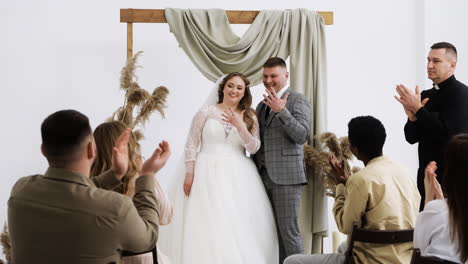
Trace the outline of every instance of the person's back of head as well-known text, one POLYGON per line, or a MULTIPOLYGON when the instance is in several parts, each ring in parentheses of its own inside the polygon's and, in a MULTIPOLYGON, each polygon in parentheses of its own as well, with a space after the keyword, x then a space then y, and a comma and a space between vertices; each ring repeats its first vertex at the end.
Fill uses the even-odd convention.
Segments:
MULTIPOLYGON (((103 123, 97 127, 93 133, 96 145, 97 156, 91 168, 91 176, 97 176, 106 171, 111 169, 113 149, 117 140, 127 127, 125 124, 119 121, 111 121, 103 123)), ((137 175, 138 169, 138 163, 141 162, 140 157, 140 146, 134 136, 133 133, 129 140, 128 151, 129 160, 127 173, 123 178, 123 188, 122 193, 127 193, 129 182, 129 180, 137 175)))
POLYGON ((449 210, 449 216, 453 239, 459 242, 460 256, 463 263, 465 263, 468 259, 468 193, 467 189, 468 185, 468 134, 461 134, 453 137, 449 142, 446 150, 445 171, 442 181, 442 185, 447 197, 447 202, 449 210))
POLYGON ((370 160, 377 157, 382 156, 382 152, 383 146, 385 142, 386 136, 386 132, 384 127, 382 123, 377 119, 371 116, 359 116, 359 117, 352 118, 348 124, 348 137, 351 147, 352 152, 358 159, 362 160, 363 158, 370 160))
POLYGON ((91 133, 92 133, 88 118, 80 112, 73 110, 61 110, 50 115, 44 120, 41 126, 42 143, 41 148, 44 155, 47 159, 51 167, 63 168, 70 164, 79 160, 82 156, 84 149, 87 139, 92 141, 91 133))

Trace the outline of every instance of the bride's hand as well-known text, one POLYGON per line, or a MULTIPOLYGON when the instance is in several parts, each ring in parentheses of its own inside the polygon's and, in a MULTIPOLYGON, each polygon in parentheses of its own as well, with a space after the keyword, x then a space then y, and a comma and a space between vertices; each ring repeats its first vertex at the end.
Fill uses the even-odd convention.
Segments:
POLYGON ((245 110, 244 109, 241 113, 235 112, 228 108, 229 109, 224 110, 222 114, 223 120, 223 121, 231 124, 239 130, 243 127, 241 126, 245 126, 243 119, 245 110))
POLYGON ((193 182, 194 178, 193 174, 186 174, 183 187, 184 188, 184 192, 186 196, 189 196, 191 191, 191 189, 193 182))

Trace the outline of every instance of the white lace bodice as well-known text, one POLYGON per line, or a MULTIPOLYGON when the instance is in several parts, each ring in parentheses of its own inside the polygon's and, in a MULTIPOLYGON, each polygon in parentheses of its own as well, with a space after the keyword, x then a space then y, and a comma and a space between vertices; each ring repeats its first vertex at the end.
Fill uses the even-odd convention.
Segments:
POLYGON ((258 126, 258 122, 255 116, 255 125, 252 133, 247 132, 239 134, 238 130, 229 123, 223 122, 221 113, 224 111, 216 105, 203 106, 194 116, 189 134, 185 147, 185 158, 186 172, 193 172, 196 158, 199 152, 217 155, 233 154, 237 153, 241 155, 245 155, 245 150, 251 154, 256 153, 260 147, 260 142, 258 126))

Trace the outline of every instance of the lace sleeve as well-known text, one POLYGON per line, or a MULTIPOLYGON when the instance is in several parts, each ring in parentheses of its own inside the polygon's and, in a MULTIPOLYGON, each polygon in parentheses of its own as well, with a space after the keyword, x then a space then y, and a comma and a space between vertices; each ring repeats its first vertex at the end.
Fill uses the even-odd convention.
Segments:
POLYGON ((196 157, 200 147, 201 141, 201 136, 204 125, 206 121, 208 112, 209 106, 203 106, 195 115, 192 120, 191 126, 185 146, 185 161, 186 173, 192 173, 193 175, 196 157))
POLYGON ((243 143, 244 148, 251 154, 255 154, 259 149, 261 144, 259 133, 259 126, 258 121, 255 115, 254 116, 254 127, 252 133, 251 133, 246 129, 240 132, 240 136, 243 143))

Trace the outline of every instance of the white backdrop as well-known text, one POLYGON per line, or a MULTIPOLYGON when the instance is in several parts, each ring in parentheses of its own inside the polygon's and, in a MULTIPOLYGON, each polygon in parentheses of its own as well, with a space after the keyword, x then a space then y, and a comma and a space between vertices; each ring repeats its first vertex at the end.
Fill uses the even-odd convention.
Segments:
MULTIPOLYGON (((138 0, 93 1, 89 0, 73 1, 46 0, 42 1, 22 0, 9 1, 1 0, 0 35, 0 68, 2 99, 0 110, 2 119, 1 138, 3 142, 0 151, 2 177, 0 187, 0 225, 6 220, 7 201, 12 185, 20 177, 46 171, 47 163, 40 153, 40 124, 46 116, 57 110, 69 108, 79 110, 90 118, 93 128, 105 120, 123 101, 123 92, 119 90, 119 72, 125 61, 126 53, 126 25, 119 23, 119 8, 218 8, 238 10, 303 8, 335 12, 335 24, 326 27, 328 56, 328 128, 339 135, 346 135, 348 120, 358 115, 372 115, 380 119, 387 128, 388 137, 384 153, 402 162, 416 174, 417 162, 416 146, 411 146, 405 142, 403 132, 405 117, 400 105, 393 99, 395 84, 402 83, 412 86, 419 84, 426 88, 430 86, 425 73, 425 59, 429 46, 435 41, 452 41, 460 50, 457 78, 466 83, 468 37, 457 28, 467 24, 468 20, 464 14, 467 4, 464 0, 444 1, 403 0, 381 1, 364 0, 346 1, 307 0, 267 1, 166 0, 157 2, 138 0)), ((181 153, 191 118, 206 96, 211 85, 190 62, 165 24, 134 24, 134 51, 144 50, 138 73, 140 86, 150 90, 159 85, 166 85, 171 90, 165 121, 155 113, 146 127, 146 139, 143 143, 143 154, 148 156, 158 141, 165 139, 172 144, 173 158, 158 176, 165 184, 170 179, 176 159, 181 153)), ((241 35, 249 25, 233 25, 234 31, 241 35)), ((263 87, 253 87, 253 92, 258 99, 263 87)), ((331 225, 334 226, 334 218, 330 217, 331 225)))

